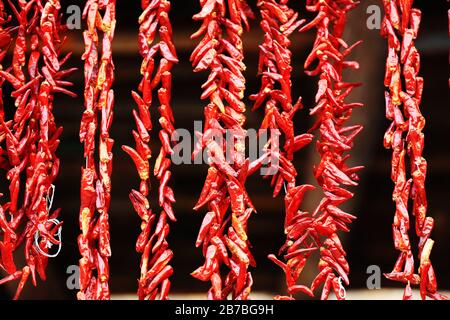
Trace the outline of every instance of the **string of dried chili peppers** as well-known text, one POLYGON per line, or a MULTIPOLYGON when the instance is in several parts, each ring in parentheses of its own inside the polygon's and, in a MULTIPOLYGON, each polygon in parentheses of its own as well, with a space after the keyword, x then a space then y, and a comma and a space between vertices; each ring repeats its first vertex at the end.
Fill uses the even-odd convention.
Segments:
POLYGON ((7 178, 10 182, 10 200, 0 208, 0 225, 3 231, 3 241, 0 241, 1 265, 9 275, 0 280, 0 284, 13 280, 20 279, 14 299, 18 298, 30 274, 32 283, 36 286, 36 271, 42 280, 46 279, 45 269, 49 258, 57 255, 61 248, 61 223, 58 219, 59 209, 50 214, 55 188, 53 184, 59 170, 59 161, 56 154, 62 127, 57 127, 52 113, 54 96, 57 92, 75 96, 75 94, 64 88, 73 84, 62 79, 76 69, 60 69, 71 55, 60 57, 62 45, 65 40, 60 38, 60 32, 65 29, 60 20, 60 4, 59 0, 35 1, 19 1, 19 8, 9 1, 11 9, 19 23, 12 56, 12 66, 0 71, 0 76, 12 85, 13 89, 11 96, 15 101, 16 109, 13 120, 5 121, 3 109, 0 118, 2 127, 1 142, 6 141, 6 152, 2 147, 2 168, 7 170, 7 178), (26 265, 18 270, 14 262, 13 253, 24 243, 26 265), (57 253, 49 252, 52 245, 59 245, 57 253), (25 179, 25 186, 21 189, 20 183, 25 179), (19 194, 23 194, 23 199, 19 201, 19 194), (30 38, 28 48, 26 38, 30 38), (8 212, 10 219, 5 218, 8 212))
POLYGON ((362 103, 346 103, 345 99, 358 84, 343 81, 342 72, 345 68, 358 69, 359 65, 354 61, 344 60, 360 41, 349 47, 342 39, 348 13, 360 3, 353 0, 322 1, 314 0, 308 0, 306 8, 309 12, 317 12, 317 16, 310 22, 301 28, 300 32, 316 27, 317 33, 312 52, 307 58, 304 65, 305 69, 309 69, 316 60, 318 65, 305 73, 310 76, 319 75, 318 90, 315 99, 317 104, 309 113, 317 119, 310 131, 319 130, 319 135, 316 147, 321 157, 320 163, 314 167, 314 175, 324 194, 323 198, 311 216, 306 213, 298 212, 298 218, 289 226, 298 239, 291 245, 301 252, 306 251, 298 257, 305 258, 311 248, 320 246, 319 272, 310 287, 312 293, 323 283, 321 299, 327 300, 332 289, 338 299, 345 299, 345 289, 342 283, 349 284, 348 274, 349 266, 346 260, 346 254, 338 235, 338 231, 349 232, 348 224, 357 217, 343 211, 339 206, 353 197, 353 193, 347 190, 345 186, 356 186, 358 179, 357 172, 364 167, 348 167, 346 163, 350 156, 349 152, 352 148, 354 139, 362 129, 362 125, 345 125, 355 107, 362 107, 362 103))
POLYGON ((264 41, 260 48, 258 72, 261 76, 261 87, 258 93, 250 96, 250 100, 255 100, 253 110, 265 105, 265 116, 261 126, 262 130, 277 130, 283 133, 284 143, 283 149, 278 154, 274 155, 278 161, 275 172, 270 172, 272 176, 271 184, 274 188, 273 197, 277 196, 284 185, 286 194, 284 198, 285 204, 285 227, 287 238, 285 246, 279 252, 287 262, 283 262, 272 254, 268 257, 282 268, 286 275, 286 282, 290 296, 276 296, 275 299, 292 299, 292 294, 300 291, 312 296, 314 295, 308 287, 296 284, 308 256, 318 247, 312 247, 304 249, 299 249, 298 242, 294 245, 298 237, 296 229, 291 226, 298 221, 311 223, 312 218, 304 217, 303 213, 298 212, 304 193, 308 190, 315 188, 310 185, 304 185, 296 186, 297 171, 292 162, 294 153, 304 147, 312 141, 313 135, 308 133, 295 136, 293 118, 296 112, 303 107, 301 103, 301 97, 293 106, 291 88, 291 58, 292 54, 289 48, 291 43, 289 39, 290 34, 297 30, 304 20, 298 20, 298 14, 287 6, 288 0, 266 0, 258 1, 261 17, 260 25, 264 33, 264 41))
POLYGON ((142 7, 143 11, 139 19, 139 50, 143 60, 141 66, 142 79, 139 86, 139 93, 133 91, 132 95, 138 107, 133 113, 137 129, 132 131, 136 145, 135 149, 127 146, 122 146, 123 150, 130 155, 136 166, 141 182, 139 191, 133 189, 129 196, 135 210, 142 220, 141 231, 136 243, 136 251, 142 254, 140 277, 138 288, 138 299, 167 299, 170 287, 170 277, 174 270, 169 264, 173 254, 166 239, 169 232, 169 225, 167 220, 176 221, 171 204, 175 202, 174 193, 168 184, 171 174, 170 170, 171 163, 170 156, 173 152, 171 144, 171 138, 174 131, 174 119, 171 106, 171 92, 172 78, 171 71, 173 64, 178 62, 173 41, 171 24, 169 19, 170 1, 164 0, 155 0, 151 1, 142 0, 142 7), (161 126, 159 136, 162 147, 156 161, 153 172, 155 177, 159 180, 158 203, 161 210, 159 216, 152 212, 148 199, 150 183, 150 170, 149 159, 151 155, 149 130, 153 129, 149 109, 152 103, 152 93, 158 86, 159 111, 160 115, 159 122, 161 126), (155 67, 155 58, 160 53, 159 65, 155 67), (156 44, 155 39, 158 34, 159 40, 156 44), (155 76, 151 77, 156 69, 155 76))
MULTIPOLYGON (((7 15, 4 4, 2 0, 0 0, 0 70, 3 70, 3 61, 7 54, 10 46, 12 42, 12 27, 8 26, 8 25, 11 20, 11 16, 7 15)), ((3 85, 6 79, 4 77, 0 77, 0 116, 4 118, 4 112, 3 91, 3 85)), ((3 167, 3 162, 2 165, 3 167)))
POLYGON ((110 295, 109 284, 109 266, 108 261, 111 254, 108 215, 110 203, 112 160, 112 149, 114 141, 109 135, 109 131, 113 117, 114 92, 111 88, 114 80, 114 65, 112 59, 112 41, 114 36, 115 26, 116 4, 115 0, 87 0, 83 15, 87 23, 87 29, 83 33, 85 48, 82 58, 85 62, 84 67, 85 84, 84 97, 85 110, 82 117, 80 131, 80 139, 84 146, 84 156, 86 160, 86 167, 82 168, 81 189, 81 202, 79 220, 81 232, 78 238, 79 249, 82 257, 79 261, 80 271, 80 290, 77 295, 78 299, 109 299, 110 295), (98 168, 98 172, 95 163, 95 140, 99 131, 98 168), (99 35, 104 35, 100 46, 99 35))
POLYGON ((201 226, 196 243, 197 247, 202 245, 205 263, 191 274, 200 281, 211 281, 211 287, 208 293, 208 299, 227 299, 231 293, 232 299, 248 299, 253 281, 248 268, 256 265, 250 250, 250 245, 246 231, 249 217, 255 210, 245 189, 245 181, 249 172, 253 169, 243 153, 245 149, 245 131, 243 127, 245 120, 245 106, 242 101, 245 87, 242 40, 243 24, 248 31, 248 19, 254 17, 245 0, 200 0, 201 11, 192 18, 202 21, 202 26, 190 38, 203 37, 191 55, 191 60, 196 72, 210 69, 209 79, 201 86, 204 90, 201 98, 211 100, 204 110, 205 126, 194 152, 194 158, 205 147, 211 161, 206 180, 199 199, 194 209, 197 210, 206 205, 208 209, 201 226), (214 139, 214 136, 226 134, 227 130, 235 140, 228 147, 222 139, 214 139), (225 267, 228 272, 225 277, 222 273, 225 267), (231 205, 231 215, 227 213, 231 205), (225 153, 231 161, 227 162, 225 153))
POLYGON ((414 44, 414 40, 418 34, 421 17, 421 11, 413 7, 413 1, 396 0, 392 1, 383 1, 385 15, 382 26, 382 35, 388 39, 388 53, 384 85, 389 89, 385 92, 386 102, 386 117, 392 122, 385 134, 384 141, 384 147, 393 150, 391 164, 392 168, 391 177, 395 185, 393 193, 393 200, 397 206, 392 227, 395 247, 400 253, 392 272, 384 275, 389 279, 406 283, 403 299, 412 299, 411 284, 420 286, 421 299, 449 299, 438 293, 435 273, 430 260, 430 255, 434 242, 430 237, 434 224, 434 219, 427 216, 427 203, 425 185, 427 162, 422 155, 424 146, 424 135, 422 131, 425 125, 425 120, 419 108, 422 96, 424 81, 422 77, 418 76, 420 68, 420 56, 414 44), (416 233, 419 238, 418 251, 420 266, 416 275, 414 258, 408 232, 410 225, 410 219, 408 209, 408 198, 412 199, 412 213, 415 217, 415 225, 416 233), (406 157, 409 157, 411 178, 407 179, 406 157))

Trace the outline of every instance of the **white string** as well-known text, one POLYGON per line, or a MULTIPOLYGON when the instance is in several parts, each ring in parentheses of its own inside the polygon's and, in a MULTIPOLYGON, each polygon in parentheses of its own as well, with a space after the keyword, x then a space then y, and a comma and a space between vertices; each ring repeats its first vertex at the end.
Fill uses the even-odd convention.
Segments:
MULTIPOLYGON (((56 234, 55 238, 59 241, 58 248, 57 252, 53 254, 49 254, 41 249, 38 242, 39 242, 39 239, 40 235, 38 230, 34 235, 35 245, 35 246, 39 253, 47 257, 52 258, 58 256, 62 248, 62 225, 60 225, 56 234)), ((55 224, 53 225, 57 225, 61 222, 57 219, 50 219, 46 222, 51 222, 55 224)), ((50 241, 47 241, 46 246, 49 250, 53 245, 50 241)))
POLYGON ((338 278, 339 288, 339 293, 338 293, 340 298, 342 299, 346 299, 346 292, 345 288, 342 283, 342 277, 340 277, 338 278))
POLYGON ((46 198, 47 202, 47 207, 48 211, 50 211, 53 203, 55 193, 55 189, 56 189, 55 185, 51 184, 51 185, 48 190, 48 193, 46 198))

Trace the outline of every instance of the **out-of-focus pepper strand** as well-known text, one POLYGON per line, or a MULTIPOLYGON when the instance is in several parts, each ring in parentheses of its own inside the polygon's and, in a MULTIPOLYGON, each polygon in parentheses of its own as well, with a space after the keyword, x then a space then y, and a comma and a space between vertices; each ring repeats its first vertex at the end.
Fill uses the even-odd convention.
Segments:
MULTIPOLYGON (((12 31, 10 26, 8 26, 11 20, 11 16, 8 16, 5 10, 5 6, 2 0, 0 0, 0 39, 1 37, 0 44, 0 70, 4 69, 3 65, 3 61, 7 54, 13 39, 12 31)), ((0 77, 0 117, 4 118, 4 112, 3 91, 3 85, 6 80, 4 77, 0 77)), ((3 161, 1 166, 4 166, 3 161)))

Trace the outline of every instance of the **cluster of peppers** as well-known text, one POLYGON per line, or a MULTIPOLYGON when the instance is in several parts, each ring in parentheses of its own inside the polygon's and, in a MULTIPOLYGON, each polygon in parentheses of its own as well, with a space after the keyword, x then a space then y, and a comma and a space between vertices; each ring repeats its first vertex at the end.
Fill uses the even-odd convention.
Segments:
POLYGON ((418 76, 420 69, 420 56, 414 44, 419 31, 421 16, 421 11, 413 7, 413 1, 400 0, 390 1, 383 1, 385 15, 381 30, 388 43, 388 53, 384 83, 387 89, 385 93, 386 101, 386 118, 392 121, 384 136, 384 146, 388 149, 392 149, 391 169, 391 178, 395 185, 393 196, 396 208, 392 229, 395 248, 400 252, 399 256, 391 273, 385 275, 388 279, 401 282, 406 284, 403 299, 408 300, 412 298, 411 284, 420 286, 420 294, 422 299, 429 297, 433 299, 447 299, 447 297, 438 293, 435 273, 430 260, 430 255, 434 242, 430 237, 434 224, 434 219, 427 216, 427 202, 425 184, 427 169, 427 162, 422 155, 424 146, 424 135, 422 131, 425 125, 425 120, 419 108, 422 97, 424 82, 423 78, 418 76), (419 239, 418 248, 418 256, 420 265, 417 273, 415 273, 415 263, 408 231, 410 227, 410 219, 408 208, 409 199, 412 199, 412 213, 415 217, 415 228, 416 234, 419 239), (406 166, 407 156, 409 160, 409 171, 406 166), (406 176, 410 172, 410 179, 406 176))
POLYGON ((356 1, 308 1, 307 10, 318 13, 315 19, 299 29, 305 31, 313 27, 317 27, 317 35, 312 52, 305 62, 305 70, 317 59, 317 67, 305 73, 311 76, 320 75, 319 88, 316 98, 317 105, 309 113, 318 119, 308 133, 296 135, 294 131, 293 116, 302 107, 300 98, 293 106, 291 97, 289 35, 303 24, 304 20, 298 20, 298 14, 289 9, 286 0, 258 1, 262 19, 261 27, 265 34, 264 42, 260 47, 260 57, 258 71, 262 76, 262 84, 259 93, 249 97, 255 101, 254 109, 265 104, 265 115, 261 128, 280 129, 284 136, 283 150, 277 156, 279 163, 276 174, 272 176, 273 196, 277 197, 284 185, 285 193, 285 232, 288 238, 278 253, 283 257, 284 261, 272 254, 268 257, 285 271, 288 295, 277 295, 275 299, 290 300, 298 291, 313 297, 316 289, 324 282, 321 299, 327 299, 332 288, 338 299, 345 298, 341 278, 348 285, 348 264, 345 259, 345 252, 337 234, 338 230, 349 231, 347 226, 355 217, 336 207, 351 198, 353 194, 342 187, 346 185, 356 185, 357 173, 362 167, 349 168, 344 162, 350 157, 344 153, 351 150, 354 138, 362 129, 362 125, 344 126, 351 114, 353 108, 363 106, 359 103, 345 103, 344 100, 357 84, 342 82, 342 72, 344 68, 358 68, 358 63, 343 60, 358 43, 350 47, 341 39, 347 12, 356 6, 356 1), (310 143, 313 138, 312 132, 318 128, 320 132, 317 149, 321 157, 321 162, 315 169, 315 176, 325 195, 313 214, 299 210, 304 196, 307 191, 315 189, 312 185, 296 185, 296 170, 292 163, 294 153, 310 143), (311 254, 320 249, 319 273, 310 287, 297 282, 311 254))
POLYGON ((169 232, 169 221, 176 221, 172 207, 175 200, 173 191, 168 184, 171 174, 170 169, 171 163, 170 156, 173 152, 171 138, 174 132, 174 119, 171 107, 171 93, 172 77, 171 70, 174 64, 178 62, 173 41, 171 24, 169 19, 170 1, 166 0, 155 0, 149 1, 143 0, 141 4, 143 11, 139 19, 139 51, 143 59, 141 66, 142 79, 137 90, 142 94, 133 91, 132 96, 136 103, 138 110, 132 110, 137 129, 132 132, 135 142, 135 149, 127 146, 122 146, 123 150, 128 153, 134 162, 141 181, 139 191, 133 189, 129 196, 135 210, 141 219, 141 232, 136 243, 136 251, 142 254, 140 276, 138 284, 138 299, 167 299, 170 288, 170 277, 174 271, 170 264, 173 254, 166 239, 169 232), (148 198, 150 185, 150 169, 149 160, 152 154, 149 144, 150 140, 149 131, 153 128, 149 109, 152 103, 152 93, 159 87, 157 91, 159 103, 159 123, 161 127, 159 134, 161 146, 153 171, 154 175, 159 182, 158 195, 158 204, 161 211, 158 215, 152 212, 148 198), (158 57, 159 65, 154 64, 158 57), (156 35, 160 41, 155 42, 156 35))
POLYGON ((303 24, 305 20, 298 20, 298 13, 287 6, 288 0, 266 0, 257 2, 261 17, 260 27, 264 32, 264 41, 260 47, 258 73, 261 77, 261 87, 258 93, 250 96, 254 110, 264 105, 265 109, 265 114, 260 130, 269 130, 283 133, 284 146, 278 154, 272 154, 278 149, 277 142, 270 139, 269 143, 272 147, 267 146, 266 153, 272 150, 271 154, 266 157, 269 161, 275 157, 278 164, 270 163, 272 171, 268 170, 266 177, 271 177, 271 184, 274 188, 272 196, 276 197, 284 186, 285 194, 284 198, 285 206, 285 229, 287 236, 286 244, 279 252, 287 262, 280 261, 275 255, 271 254, 269 258, 282 268, 286 275, 286 280, 289 296, 278 296, 274 298, 280 300, 293 299, 292 295, 300 291, 312 296, 314 295, 308 287, 296 284, 308 256, 318 247, 300 248, 301 242, 295 240, 298 236, 297 232, 299 224, 304 214, 298 211, 304 194, 308 190, 315 188, 310 185, 296 185, 297 170, 293 164, 294 153, 309 144, 313 140, 313 135, 309 133, 295 135, 293 118, 296 112, 303 107, 299 98, 295 104, 292 103, 291 82, 291 56, 289 36, 303 24))
POLYGON ((30 275, 33 286, 37 284, 36 272, 42 280, 46 279, 45 271, 49 258, 57 255, 61 248, 61 223, 58 219, 59 209, 51 212, 51 208, 55 189, 53 183, 59 172, 59 160, 56 153, 63 127, 58 127, 52 113, 55 94, 62 93, 74 96, 76 95, 64 88, 73 84, 63 79, 76 69, 61 69, 71 55, 60 56, 64 39, 60 39, 60 33, 66 28, 61 24, 60 5, 59 0, 49 0, 41 1, 31 0, 29 1, 18 1, 16 5, 9 1, 9 6, 17 22, 17 27, 5 27, 13 18, 6 15, 4 3, 0 0, 0 38, 1 86, 8 82, 11 87, 11 96, 14 100, 15 108, 13 119, 7 121, 3 101, 0 106, 0 167, 7 172, 6 176, 9 181, 9 200, 0 206, 0 225, 2 232, 0 265, 9 275, 0 280, 0 284, 18 279, 20 280, 14 299, 18 298, 30 275), (23 243, 25 266, 18 268, 15 263, 13 254, 20 248, 23 243), (2 64, 11 44, 13 44, 12 65, 8 67, 2 64), (51 249, 54 244, 60 248, 55 252, 51 249))
POLYGON ((202 24, 199 30, 193 34, 191 38, 203 37, 192 53, 191 58, 195 73, 206 70, 210 71, 207 81, 202 86, 203 92, 201 99, 209 99, 209 103, 204 110, 204 133, 197 133, 200 137, 193 153, 194 158, 201 152, 202 148, 206 148, 210 165, 204 186, 194 210, 206 206, 208 211, 203 220, 195 246, 202 246, 205 263, 193 272, 192 276, 202 281, 211 281, 211 287, 208 292, 208 299, 227 299, 230 295, 234 299, 248 299, 253 282, 248 266, 255 266, 255 261, 250 251, 250 244, 247 234, 247 221, 255 210, 245 189, 246 178, 254 168, 244 154, 246 133, 243 127, 245 123, 245 105, 242 101, 245 88, 245 79, 242 73, 245 68, 242 38, 244 27, 248 30, 249 19, 254 15, 245 0, 200 0, 201 11, 193 16, 193 20, 201 20, 202 24), (223 135, 227 129, 232 133, 234 140, 228 147, 222 139, 214 139, 223 135), (226 153, 231 161, 225 159, 226 153))
MULTIPOLYGON (((289 296, 277 296, 276 299, 293 299, 292 295, 298 292, 314 297, 316 289, 323 284, 321 299, 327 300, 332 289, 338 299, 345 299, 345 290, 342 283, 349 284, 348 278, 349 266, 345 258, 346 254, 338 235, 338 231, 350 231, 347 225, 356 217, 341 210, 338 206, 353 197, 353 193, 345 189, 345 186, 356 186, 358 178, 356 173, 364 167, 348 167, 346 163, 355 138, 362 129, 360 125, 345 126, 354 108, 363 106, 359 103, 346 103, 345 99, 358 84, 343 82, 342 71, 346 68, 358 69, 358 62, 344 60, 358 43, 348 46, 342 38, 348 12, 357 6, 358 2, 352 0, 332 1, 307 1, 306 10, 318 13, 312 21, 300 28, 301 33, 315 27, 317 30, 312 52, 307 58, 304 64, 308 76, 319 76, 318 91, 316 95, 316 105, 309 114, 318 118, 308 133, 296 136, 292 133, 286 135, 285 149, 289 155, 289 139, 294 144, 293 151, 308 144, 312 138, 311 133, 319 128, 319 134, 316 147, 321 159, 319 164, 314 167, 314 175, 324 194, 323 198, 312 214, 299 210, 305 193, 316 188, 311 185, 295 186, 295 177, 290 181, 286 179, 286 184, 285 207, 286 212, 285 225, 286 241, 279 252, 286 261, 280 261, 274 254, 268 257, 282 268, 286 275, 286 283, 289 296), (310 256, 319 249, 320 258, 318 266, 319 272, 310 286, 296 284, 310 256), (317 65, 312 70, 308 70, 316 61, 317 65)), ((276 57, 276 52, 283 52, 274 44, 274 49, 267 54, 262 49, 262 55, 267 57, 273 53, 281 71, 276 72, 274 76, 285 81, 287 77, 282 73, 287 68, 280 64, 284 57, 276 57)), ((282 23, 288 10, 283 6, 287 1, 280 1, 271 11, 282 23)), ((276 182, 274 196, 279 192, 276 182)), ((279 31, 285 31, 290 29, 282 26, 279 31)), ((291 93, 286 88, 284 93, 291 93)), ((283 38, 277 36, 278 41, 283 38)))
POLYGON ((110 295, 109 284, 109 266, 108 261, 111 254, 108 215, 110 203, 112 160, 112 149, 114 141, 109 135, 109 131, 113 116, 114 93, 111 88, 114 80, 114 67, 112 59, 112 44, 116 22, 116 5, 115 0, 87 0, 83 15, 87 23, 87 28, 83 33, 85 48, 82 58, 85 62, 84 67, 85 86, 84 91, 84 104, 85 110, 82 117, 79 137, 84 146, 84 154, 86 165, 82 168, 81 189, 81 201, 79 219, 81 233, 78 238, 78 244, 81 255, 79 262, 80 272, 80 290, 77 295, 78 299, 109 299, 110 295), (95 140, 98 136, 99 141, 98 150, 98 169, 96 165, 96 156, 95 140), (101 42, 99 38, 102 34, 103 38, 101 42))

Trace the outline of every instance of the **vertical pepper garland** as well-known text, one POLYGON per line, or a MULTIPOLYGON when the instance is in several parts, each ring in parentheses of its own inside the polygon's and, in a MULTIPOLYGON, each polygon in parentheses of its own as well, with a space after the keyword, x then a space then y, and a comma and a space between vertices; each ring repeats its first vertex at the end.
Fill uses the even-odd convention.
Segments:
MULTIPOLYGON (((1 266, 10 275, 0 280, 0 284, 21 278, 14 299, 18 298, 29 276, 34 286, 37 284, 36 271, 42 280, 46 279, 45 269, 49 258, 56 256, 61 248, 61 223, 57 220, 59 209, 50 214, 55 188, 53 184, 59 170, 59 161, 56 154, 62 127, 57 127, 52 113, 54 96, 58 92, 74 96, 76 95, 63 87, 72 85, 72 83, 62 80, 76 69, 61 70, 70 55, 60 57, 63 41, 59 34, 66 29, 61 23, 60 4, 58 0, 39 1, 21 1, 18 8, 10 1, 10 7, 19 24, 14 41, 14 49, 12 55, 12 67, 4 68, 0 72, 1 77, 12 85, 13 90, 11 95, 15 102, 16 109, 13 120, 5 121, 3 107, 0 115, 2 143, 6 141, 6 151, 2 151, 2 168, 7 170, 7 178, 10 182, 10 200, 0 208, 0 225, 3 231, 3 239, 0 243, 1 259, 1 266), (13 254, 23 243, 26 265, 18 271, 14 262, 13 254), (59 246, 56 252, 50 251, 53 245, 59 246), (25 180, 25 185, 22 190, 19 185, 25 180), (23 199, 19 199, 19 194, 23 194, 23 199)), ((6 52, 8 44, 2 48, 2 61, 6 52)), ((3 39, 12 39, 10 34, 3 39)))
POLYGON ((136 243, 136 251, 142 254, 141 263, 140 279, 138 285, 138 299, 167 299, 170 287, 170 277, 174 270, 169 264, 173 254, 166 239, 169 232, 168 219, 176 221, 171 204, 175 202, 174 193, 168 184, 171 174, 170 170, 171 163, 170 156, 173 152, 171 144, 171 137, 174 132, 174 119, 171 107, 171 94, 172 76, 171 71, 173 64, 178 62, 172 36, 172 27, 169 19, 170 1, 162 0, 147 1, 143 0, 142 5, 143 11, 139 19, 139 51, 143 59, 141 66, 142 79, 139 86, 139 93, 133 91, 132 95, 138 108, 132 112, 136 123, 136 130, 132 131, 136 145, 135 149, 127 146, 122 146, 123 150, 129 154, 136 166, 141 182, 139 191, 133 189, 129 196, 135 210, 142 220, 141 231, 136 243), (156 161, 153 174, 159 180, 158 203, 161 210, 159 216, 152 212, 148 199, 150 183, 150 172, 149 159, 151 155, 149 130, 153 129, 149 109, 152 103, 152 92, 158 87, 159 110, 160 116, 159 121, 161 128, 159 136, 162 147, 156 161), (155 58, 160 54, 159 66, 155 67, 155 58), (160 41, 154 42, 157 34, 160 41), (151 77, 156 69, 155 76, 151 77))
MULTIPOLYGON (((10 46, 12 42, 12 27, 7 25, 11 22, 11 16, 7 15, 4 4, 2 0, 0 0, 0 70, 3 70, 3 61, 7 54, 10 46)), ((0 115, 4 118, 4 112, 3 91, 3 85, 6 81, 4 77, 0 77, 0 115)))
POLYGON ((392 122, 385 134, 384 141, 384 147, 393 150, 391 162, 392 169, 391 178, 395 185, 393 193, 393 200, 397 206, 392 227, 395 247, 400 253, 392 272, 384 275, 389 279, 406 283, 403 299, 412 299, 411 284, 420 286, 420 294, 422 299, 429 297, 433 299, 449 299, 438 293, 435 273, 430 260, 430 255, 434 242, 430 237, 434 224, 434 219, 427 216, 427 203, 425 185, 427 162, 422 155, 424 146, 424 135, 422 131, 425 125, 425 120, 419 108, 422 96, 424 81, 422 77, 418 76, 420 68, 420 56, 414 44, 416 38, 418 34, 421 17, 421 11, 412 7, 414 1, 400 1, 383 1, 385 13, 382 28, 382 35, 388 39, 388 53, 384 85, 389 89, 385 92, 386 102, 386 117, 392 122), (416 275, 415 270, 415 264, 408 232, 410 225, 410 219, 408 211, 408 198, 412 198, 412 213, 415 217, 415 227, 416 233, 419 238, 418 253, 420 267, 416 275), (407 179, 406 157, 409 157, 411 178, 407 179))
POLYGON ((261 87, 258 93, 250 96, 254 103, 253 110, 265 105, 265 116, 260 129, 278 130, 283 133, 284 145, 279 154, 272 154, 278 161, 278 165, 272 164, 272 168, 276 169, 272 177, 271 184, 274 188, 273 197, 277 197, 284 185, 286 192, 284 199, 285 203, 285 229, 287 233, 286 243, 280 251, 286 262, 282 262, 274 254, 268 257, 285 271, 289 296, 276 296, 275 299, 292 299, 292 294, 301 291, 311 296, 314 295, 308 287, 296 284, 307 258, 317 247, 302 249, 297 248, 299 244, 297 232, 298 227, 312 220, 298 210, 305 192, 314 188, 310 185, 304 185, 296 186, 297 171, 292 162, 294 153, 304 147, 312 141, 313 135, 308 133, 295 136, 293 118, 296 112, 302 108, 301 97, 296 103, 292 105, 291 80, 291 56, 289 35, 298 29, 305 20, 298 20, 298 14, 287 6, 288 0, 266 0, 257 2, 261 15, 261 27, 264 32, 264 42, 260 47, 258 73, 261 77, 261 87))
POLYGON ((83 15, 87 23, 87 29, 83 34, 85 46, 85 51, 82 58, 85 62, 84 67, 85 84, 84 97, 85 110, 82 117, 80 131, 80 139, 84 146, 84 156, 87 164, 82 168, 81 189, 81 202, 79 220, 81 232, 78 238, 79 249, 82 257, 79 261, 80 271, 80 290, 77 295, 78 299, 109 299, 110 295, 108 279, 109 279, 109 268, 108 261, 111 254, 108 215, 110 203, 112 160, 112 149, 114 141, 109 135, 109 131, 113 116, 114 93, 111 88, 114 80, 114 67, 112 59, 112 41, 114 36, 115 26, 116 4, 115 0, 87 0, 83 15), (97 133, 99 131, 98 168, 95 163, 95 141, 97 133), (103 33, 103 38, 100 46, 99 37, 103 33))
POLYGON ((200 281, 211 281, 211 287, 208 293, 208 299, 227 299, 230 295, 234 299, 248 299, 253 281, 251 275, 248 271, 249 265, 256 266, 250 251, 250 244, 246 232, 248 220, 254 208, 244 187, 248 172, 252 169, 243 152, 245 148, 245 132, 243 128, 245 121, 245 106, 242 101, 245 87, 242 40, 243 24, 248 30, 248 19, 254 17, 245 0, 200 0, 201 11, 192 18, 203 21, 200 28, 191 38, 203 37, 191 55, 191 60, 196 72, 210 69, 209 79, 201 86, 204 90, 201 98, 211 100, 204 110, 205 120, 204 131, 194 152, 194 157, 205 147, 211 160, 206 180, 199 199, 194 209, 197 210, 206 205, 209 210, 203 220, 195 246, 202 246, 205 263, 191 274, 200 281), (235 139, 228 148, 228 154, 231 164, 226 161, 225 156, 227 147, 225 142, 213 137, 230 131, 235 139), (228 213, 231 205, 231 214, 228 213), (226 269, 227 275, 223 275, 226 269))
POLYGON ((317 34, 311 54, 307 57, 304 66, 307 70, 317 60, 317 66, 312 70, 305 71, 307 75, 312 76, 319 75, 318 90, 315 99, 317 104, 309 113, 317 119, 310 131, 319 130, 320 134, 316 146, 321 158, 320 163, 314 167, 314 175, 324 194, 324 198, 320 202, 312 215, 313 221, 308 215, 301 219, 306 223, 293 226, 296 234, 302 234, 297 243, 306 250, 314 246, 320 245, 319 273, 310 286, 313 293, 323 282, 321 300, 327 299, 332 289, 338 299, 345 299, 345 291, 342 281, 348 286, 349 265, 346 260, 346 254, 338 235, 338 231, 349 232, 349 225, 356 217, 341 210, 339 206, 353 197, 353 193, 347 190, 346 186, 356 186, 358 179, 357 173, 363 166, 349 167, 346 163, 350 156, 349 152, 352 148, 354 139, 362 129, 361 125, 346 125, 355 107, 362 107, 362 103, 348 103, 344 100, 358 84, 345 82, 342 76, 343 69, 359 69, 359 64, 354 61, 344 61, 354 47, 361 43, 360 41, 351 46, 347 45, 342 38, 348 13, 360 3, 353 0, 322 1, 314 0, 309 0, 306 7, 308 11, 317 12, 317 16, 299 31, 305 31, 313 27, 317 28, 317 34))

